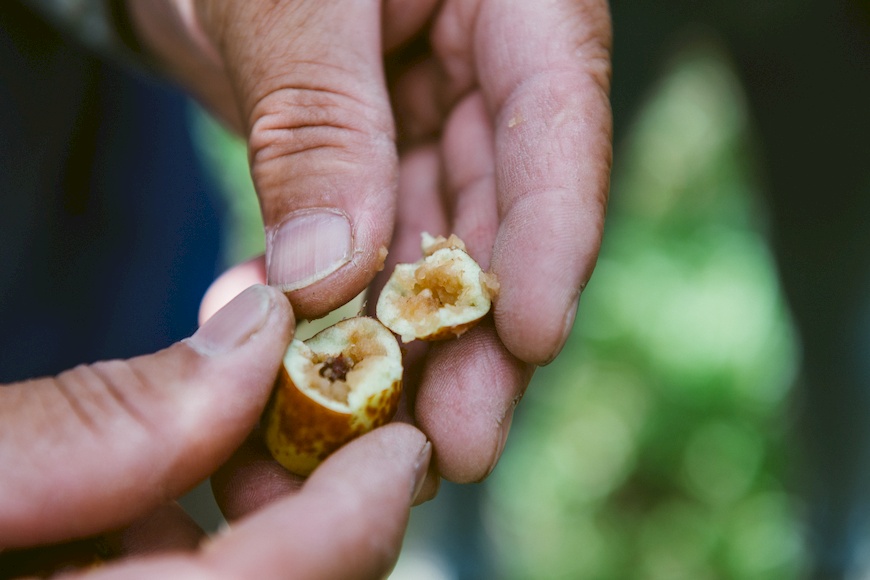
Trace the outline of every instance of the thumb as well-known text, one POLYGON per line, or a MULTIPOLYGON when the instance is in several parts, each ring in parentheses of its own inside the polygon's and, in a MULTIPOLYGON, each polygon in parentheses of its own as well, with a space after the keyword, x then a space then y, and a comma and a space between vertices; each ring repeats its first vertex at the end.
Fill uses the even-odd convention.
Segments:
POLYGON ((0 474, 0 549, 73 539, 124 525, 193 487, 226 460, 254 426, 268 398, 293 329, 293 314, 285 298, 275 289, 253 285, 216 314, 190 338, 154 355, 77 367, 58 376, 5 386, 0 391, 0 465, 8 466, 0 474))
POLYGON ((248 138, 252 174, 261 205, 266 230, 268 282, 287 293, 299 317, 319 316, 346 302, 363 290, 380 268, 392 234, 397 168, 393 121, 382 68, 380 0, 347 1, 337 0, 252 1, 248 2, 201 2, 202 29, 216 42, 237 95, 248 138))

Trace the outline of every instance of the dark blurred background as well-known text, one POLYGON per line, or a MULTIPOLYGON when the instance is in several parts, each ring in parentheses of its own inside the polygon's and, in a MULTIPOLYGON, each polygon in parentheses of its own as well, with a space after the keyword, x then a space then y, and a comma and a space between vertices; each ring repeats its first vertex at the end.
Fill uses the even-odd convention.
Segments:
POLYGON ((76 45, 17 2, 4 2, 0 12, 0 326, 4 330, 0 355, 0 383, 55 373, 80 363, 115 357, 128 357, 161 348, 195 330, 198 302, 219 267, 222 210, 217 181, 206 170, 188 130, 189 103, 183 96, 137 72, 100 60, 76 45))

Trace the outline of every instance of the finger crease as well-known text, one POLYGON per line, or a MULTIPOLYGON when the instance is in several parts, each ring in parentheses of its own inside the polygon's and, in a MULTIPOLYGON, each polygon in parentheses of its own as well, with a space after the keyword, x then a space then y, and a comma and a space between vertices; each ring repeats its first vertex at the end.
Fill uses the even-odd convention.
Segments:
MULTIPOLYGON (((82 424, 90 431, 94 433, 98 432, 96 420, 85 409, 74 392, 76 385, 75 374, 76 370, 74 370, 62 373, 55 378, 54 384, 57 390, 66 401, 73 412, 82 424)), ((88 367, 79 367, 80 370, 88 367)))
POLYGON ((103 367, 104 363, 97 363, 89 368, 104 386, 106 391, 117 403, 122 410, 139 424, 150 430, 152 426, 146 415, 134 404, 132 399, 125 392, 143 393, 148 390, 146 377, 129 364, 119 363, 130 372, 131 378, 130 384, 122 386, 114 376, 115 373, 103 367))

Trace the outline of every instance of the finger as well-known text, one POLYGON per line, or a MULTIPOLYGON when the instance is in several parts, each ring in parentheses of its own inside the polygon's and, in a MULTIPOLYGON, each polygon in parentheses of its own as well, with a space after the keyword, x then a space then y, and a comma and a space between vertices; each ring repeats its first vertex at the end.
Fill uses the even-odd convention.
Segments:
POLYGON ((438 470, 442 477, 457 483, 480 482, 491 473, 503 451, 510 428, 514 410, 530 381, 534 367, 517 359, 504 347, 491 324, 485 321, 456 340, 442 343, 430 349, 424 374, 416 402, 416 416, 421 429, 429 436, 436 451, 438 470))
POLYGON ((199 325, 204 324, 208 319, 240 293, 252 285, 266 283, 265 261, 264 256, 257 256, 226 271, 213 282, 206 292, 200 305, 199 314, 199 325))
POLYGON ((205 537, 205 533, 177 502, 172 501, 159 506, 155 510, 119 531, 110 533, 103 536, 109 552, 113 555, 126 557, 162 554, 169 552, 194 552, 205 537))
POLYGON ((194 552, 205 534, 176 502, 171 502, 158 507, 155 511, 122 530, 58 545, 51 545, 15 550, 0 551, 0 578, 47 577, 66 571, 77 569, 92 569, 116 558, 178 552, 194 552))
POLYGON ((194 486, 228 457, 255 425, 268 398, 293 329, 293 314, 285 298, 273 289, 258 285, 243 292, 190 338, 154 355, 77 367, 56 377, 11 385, 0 390, 0 464, 17 466, 0 472, 0 547, 15 547, 70 539, 125 525, 194 486))
POLYGON ((493 265, 503 288, 494 313, 499 334, 510 351, 525 361, 544 364, 552 360, 564 346, 575 317, 579 295, 591 276, 601 243, 611 163, 611 116, 609 104, 609 16, 606 2, 554 3, 551 10, 529 10, 530 5, 517 3, 518 11, 484 16, 493 32, 515 30, 514 47, 525 47, 522 52, 490 44, 482 49, 481 70, 488 71, 487 62, 507 58, 517 66, 502 69, 502 75, 484 72, 481 82, 496 113, 496 156, 499 205, 502 223, 494 248, 493 265), (537 44, 543 51, 527 50, 537 44))
POLYGON ((406 43, 421 31, 427 23, 440 0, 383 0, 382 16, 384 50, 388 52, 406 43))
POLYGON ((408 425, 395 424, 382 427, 350 443, 328 459, 309 479, 301 493, 286 498, 248 517, 217 537, 196 557, 167 557, 146 559, 99 568, 87 576, 96 579, 181 577, 190 578, 259 578, 290 577, 301 580, 327 578, 383 578, 396 561, 407 524, 411 502, 429 464, 431 449, 423 434, 408 425))
POLYGON ((300 490, 305 478, 291 473, 274 460, 264 443, 262 431, 256 430, 232 456, 211 478, 211 486, 216 501, 226 519, 232 522, 282 497, 300 490))
POLYGON ((452 225, 451 231, 463 240, 470 255, 486 270, 489 266, 493 245, 499 226, 499 218, 497 205, 494 161, 493 130, 482 94, 476 91, 471 93, 456 106, 448 119, 442 141, 443 172, 445 176, 445 196, 452 225))
MULTIPOLYGON (((483 324, 458 340, 432 345, 416 402, 416 413, 419 424, 431 439, 436 450, 439 473, 448 479, 463 483, 482 480, 491 472, 503 450, 515 406, 527 387, 533 368, 519 360, 504 348, 491 324, 483 324)), ((453 224, 452 231, 465 241, 469 253, 486 269, 499 225, 494 168, 493 132, 482 94, 473 91, 457 104, 446 124, 442 145, 442 155, 444 166, 445 196, 453 224)))
POLYGON ((291 570, 294 578, 380 578, 389 570, 397 558, 412 501, 429 463, 430 448, 423 434, 408 425, 392 424, 378 429, 350 443, 335 453, 311 475, 301 492, 269 507, 232 527, 230 533, 218 538, 207 547, 205 557, 214 566, 234 577, 268 577, 273 570, 291 570), (271 542, 276 538, 287 538, 282 549, 276 550, 271 542))
MULTIPOLYGON (((257 429, 220 469, 211 477, 211 485, 216 501, 224 516, 229 522, 233 522, 285 496, 299 492, 304 484, 305 478, 289 472, 273 459, 263 442, 262 433, 257 429)), ((436 496, 438 488, 437 473, 427 473, 427 478, 417 498, 418 502, 428 501, 436 496)))
POLYGON ((579 294, 591 274, 599 248, 609 183, 611 122, 608 98, 610 29, 608 7, 604 0, 564 1, 552 0, 541 3, 505 3, 481 1, 472 29, 455 24, 460 21, 447 10, 437 33, 445 69, 462 83, 475 74, 495 126, 495 160, 500 226, 493 251, 492 267, 501 282, 501 293, 494 312, 499 335, 512 353, 528 362, 547 363, 560 351, 573 323, 579 294))
POLYGON ((381 40, 381 8, 379 0, 353 2, 313 0, 202 3, 204 28, 217 39, 236 87, 247 128, 252 172, 266 227, 266 262, 269 283, 287 293, 299 318, 321 316, 360 294, 381 266, 381 248, 387 247, 392 234, 397 168, 393 121, 384 81, 381 40))
MULTIPOLYGON (((398 263, 414 263, 422 257, 421 241, 422 231, 436 235, 449 234, 448 224, 441 192, 440 157, 438 149, 435 145, 420 145, 403 154, 400 173, 397 228, 384 269, 375 280, 372 286, 372 296, 377 296, 398 263)), ((418 341, 405 345, 403 385, 403 392, 395 420, 413 423, 413 403, 428 346, 418 341)), ((369 313, 375 314, 377 299, 368 302, 369 313)))

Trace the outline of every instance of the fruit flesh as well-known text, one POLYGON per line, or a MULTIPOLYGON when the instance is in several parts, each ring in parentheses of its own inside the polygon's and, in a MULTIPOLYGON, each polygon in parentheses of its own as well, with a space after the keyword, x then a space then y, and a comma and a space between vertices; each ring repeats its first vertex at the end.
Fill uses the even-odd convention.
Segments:
POLYGON ((347 381, 347 374, 355 365, 355 361, 343 353, 336 356, 328 356, 322 362, 312 361, 315 365, 314 370, 318 376, 310 376, 310 383, 312 387, 318 390, 325 396, 340 403, 347 404, 351 387, 347 381))
POLYGON ((335 357, 329 356, 324 360, 322 365, 318 372, 320 376, 327 378, 330 382, 341 381, 345 381, 348 371, 352 369, 355 363, 350 357, 341 354, 335 357))
POLYGON ((315 392, 343 407, 348 406, 356 385, 365 374, 367 369, 378 364, 378 359, 388 356, 387 350, 364 326, 347 332, 337 333, 327 331, 291 349, 298 357, 291 373, 297 377, 300 388, 309 392, 315 392))
POLYGON ((435 264, 424 262, 413 273, 413 279, 403 280, 403 286, 411 288, 410 293, 397 302, 400 316, 408 320, 419 320, 436 312, 441 308, 456 305, 463 291, 464 287, 453 265, 447 262, 435 264))
POLYGON ((483 272, 478 265, 464 249, 464 244, 455 236, 445 239, 424 235, 423 250, 424 258, 413 264, 398 264, 380 296, 377 307, 377 317, 406 343, 415 339, 438 340, 459 336, 479 321, 489 310, 498 285, 493 275, 483 272))
POLYGON ((393 415, 398 405, 402 375, 401 352, 394 336, 380 323, 371 318, 361 317, 342 321, 304 342, 295 339, 288 350, 273 398, 267 411, 264 427, 266 443, 272 454, 284 467, 297 474, 306 475, 330 453, 351 439, 387 422, 393 415))

